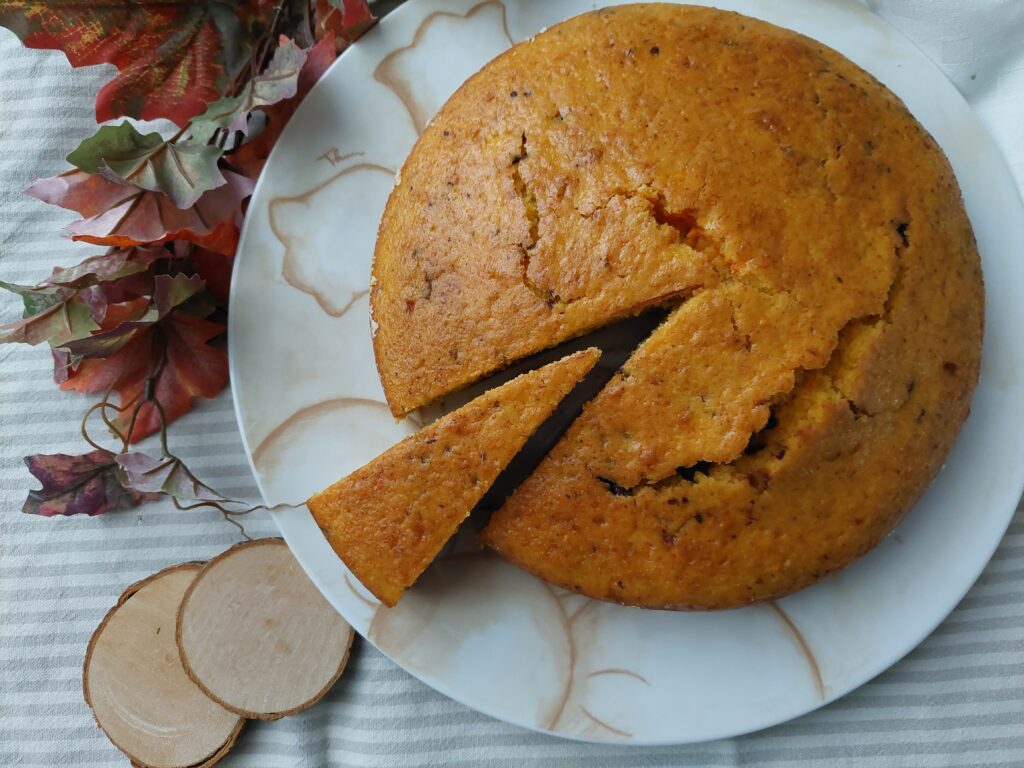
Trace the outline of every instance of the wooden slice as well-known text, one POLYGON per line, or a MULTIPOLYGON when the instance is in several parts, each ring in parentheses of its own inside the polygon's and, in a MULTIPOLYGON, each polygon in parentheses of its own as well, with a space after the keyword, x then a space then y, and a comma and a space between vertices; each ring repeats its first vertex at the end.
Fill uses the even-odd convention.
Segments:
POLYGON ((208 698, 187 675, 181 663, 175 640, 175 623, 182 598, 202 567, 199 563, 188 563, 165 569, 129 587, 100 623, 88 644, 83 670, 83 693, 97 723, 114 745, 129 757, 133 764, 147 768, 184 768, 211 766, 232 747, 245 720, 208 698))
POLYGON ((345 666, 355 632, 334 610, 303 571, 282 539, 264 539, 240 544, 209 562, 192 583, 181 603, 177 624, 177 637, 181 658, 187 672, 206 694, 230 710, 246 717, 271 720, 299 712, 317 702, 339 677, 345 666))

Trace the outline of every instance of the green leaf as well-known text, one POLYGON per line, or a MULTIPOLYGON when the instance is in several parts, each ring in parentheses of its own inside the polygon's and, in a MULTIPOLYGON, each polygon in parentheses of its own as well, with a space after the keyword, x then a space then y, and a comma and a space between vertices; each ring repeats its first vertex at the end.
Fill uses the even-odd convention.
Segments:
POLYGON ((127 183, 141 189, 166 194, 177 208, 184 209, 191 207, 204 192, 227 183, 217 164, 222 152, 219 147, 188 142, 182 143, 168 143, 157 133, 141 134, 131 123, 125 122, 114 126, 103 126, 91 137, 83 141, 66 159, 75 166, 88 174, 99 174, 113 181, 127 183))
POLYGON ((0 288, 2 288, 9 291, 23 296, 27 294, 36 292, 40 290, 38 287, 32 286, 27 286, 0 281, 0 288))
POLYGON ((72 337, 76 334, 86 334, 96 327, 87 309, 81 305, 70 307, 68 303, 75 292, 61 288, 24 286, 0 281, 0 288, 19 294, 22 298, 24 308, 23 319, 0 327, 0 343, 26 343, 33 345, 54 339, 60 340, 72 337), (83 312, 89 318, 87 323, 83 317, 83 312))
MULTIPOLYGON (((73 340, 87 337, 100 326, 94 321, 88 308, 82 304, 70 301, 69 297, 65 297, 37 312, 33 313, 16 322, 0 326, 0 343, 26 343, 34 346, 47 341, 53 347, 59 347, 73 340)), ((27 307, 30 301, 23 296, 27 307)))
POLYGON ((240 94, 234 97, 223 98, 214 103, 201 115, 191 122, 191 135, 195 141, 206 143, 218 129, 248 133, 248 118, 251 111, 294 97, 297 92, 299 75, 308 54, 289 39, 282 39, 265 71, 248 82, 240 94))
POLYGON ((177 208, 186 209, 194 205, 203 193, 224 185, 226 181, 217 164, 223 150, 218 147, 187 142, 174 144, 165 144, 162 150, 157 150, 145 164, 121 170, 117 167, 107 165, 118 177, 134 185, 150 191, 164 192, 177 208))
POLYGON ((22 297, 24 309, 23 317, 28 318, 41 313, 62 303, 67 300, 68 295, 67 291, 44 289, 38 289, 34 291, 23 293, 22 297))
POLYGON ((66 157, 67 161, 79 169, 91 174, 97 174, 112 161, 135 163, 144 162, 164 141, 160 133, 141 134, 129 121, 116 125, 103 126, 91 137, 86 139, 66 157))
POLYGON ((68 291, 57 288, 38 286, 26 286, 0 281, 0 287, 21 296, 24 308, 23 318, 39 314, 66 301, 70 295, 68 291))

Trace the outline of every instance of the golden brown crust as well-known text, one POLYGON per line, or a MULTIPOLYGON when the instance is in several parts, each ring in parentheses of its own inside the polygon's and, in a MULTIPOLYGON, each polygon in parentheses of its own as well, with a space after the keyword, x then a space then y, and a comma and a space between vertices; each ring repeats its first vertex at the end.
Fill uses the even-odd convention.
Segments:
POLYGON ((308 501, 308 508, 336 552, 367 589, 387 605, 394 605, 405 590, 418 578, 523 445, 597 361, 601 353, 591 348, 520 376, 488 392, 424 428, 308 501))
POLYGON ((409 158, 382 221, 374 268, 375 351, 392 410, 402 414, 522 356, 658 302, 679 304, 490 523, 483 540, 541 577, 599 598, 657 607, 727 607, 786 594, 853 560, 889 532, 936 472, 966 414, 979 366, 984 299, 978 257, 955 178, 939 148, 893 94, 841 55, 795 33, 714 9, 655 4, 618 7, 577 17, 504 54, 469 81, 442 110, 409 158))

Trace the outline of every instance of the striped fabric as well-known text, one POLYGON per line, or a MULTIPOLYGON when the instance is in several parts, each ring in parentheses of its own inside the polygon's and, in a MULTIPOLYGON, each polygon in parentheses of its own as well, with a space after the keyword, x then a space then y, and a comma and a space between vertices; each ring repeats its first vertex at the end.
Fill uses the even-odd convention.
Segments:
MULTIPOLYGON (((348 671, 324 701, 305 713, 273 723, 252 723, 222 765, 250 768, 293 766, 772 766, 878 767, 1024 766, 1024 514, 1019 511, 1005 539, 977 585, 940 629, 909 657, 871 683, 829 707, 788 724, 746 737, 683 748, 631 749, 584 745, 535 734, 470 711, 419 683, 366 644, 358 641, 348 671)), ((37 519, 18 512, 31 480, 20 459, 27 453, 82 452, 76 429, 88 400, 57 391, 50 380, 50 357, 44 350, 0 346, 0 765, 39 768, 128 765, 95 726, 81 695, 81 662, 92 630, 126 585, 174 562, 210 558, 238 540, 238 533, 214 512, 178 512, 166 503, 94 519, 37 519)), ((73 72, 59 53, 23 50, 13 36, 0 29, 0 280, 33 283, 55 263, 69 264, 97 250, 60 240, 57 233, 74 216, 24 197, 20 191, 38 177, 65 170, 64 155, 93 130, 93 97, 111 71, 103 68, 73 72)), ((885 14, 921 41, 977 106, 1024 184, 1024 4, 1000 0, 876 0, 885 14)), ((203 478, 226 493, 253 497, 255 492, 240 442, 228 393, 174 425, 171 444, 203 478)), ((252 517, 245 525, 254 537, 274 534, 268 518, 252 517)), ((11 296, 0 301, 0 322, 16 318, 18 301, 11 296)))

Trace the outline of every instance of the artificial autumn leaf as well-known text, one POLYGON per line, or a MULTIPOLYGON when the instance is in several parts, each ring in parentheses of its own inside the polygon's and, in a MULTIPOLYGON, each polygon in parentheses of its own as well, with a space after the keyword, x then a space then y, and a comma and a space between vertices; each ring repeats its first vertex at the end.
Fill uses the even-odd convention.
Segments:
POLYGON ((249 114, 255 109, 268 106, 293 97, 297 91, 299 75, 308 54, 292 41, 282 35, 272 58, 264 72, 250 80, 237 96, 226 97, 214 103, 201 115, 191 122, 191 135, 196 141, 207 142, 218 129, 236 132, 249 133, 249 114))
POLYGON ((69 288, 83 288, 95 285, 100 282, 116 281, 126 277, 147 271, 155 260, 169 258, 173 255, 164 248, 154 248, 135 247, 131 248, 113 248, 104 253, 91 257, 72 267, 55 269, 52 275, 42 285, 69 288))
POLYGON ((208 290, 219 306, 228 307, 232 272, 234 260, 233 256, 214 252, 199 248, 195 248, 191 255, 192 262, 196 272, 204 281, 208 290))
MULTIPOLYGON (((162 406, 168 424, 191 410, 194 397, 213 398, 226 386, 228 379, 227 355, 223 349, 210 346, 207 342, 225 332, 227 326, 180 312, 176 312, 159 324, 166 347, 166 361, 160 370, 154 385, 155 396, 162 406)), ((161 429, 161 418, 156 408, 148 402, 141 407, 131 439, 133 443, 161 429)), ((122 403, 131 402, 143 394, 146 386, 145 380, 140 380, 129 386, 117 388, 122 403)), ((115 423, 123 432, 127 430, 129 418, 124 414, 115 419, 115 423)))
MULTIPOLYGON (((148 295, 144 297, 137 295, 141 291, 152 292, 152 278, 136 280, 157 259, 172 256, 166 249, 114 249, 105 254, 88 259, 74 267, 55 271, 51 278, 39 286, 29 287, 0 282, 0 286, 21 295, 24 303, 24 317, 20 320, 0 327, 0 343, 20 342, 35 345, 46 341, 54 348, 70 345, 71 360, 61 359, 57 364, 66 366, 77 361, 81 353, 77 348, 79 342, 90 347, 100 345, 104 338, 103 333, 116 325, 138 320, 143 316, 150 302, 148 295)), ((198 285, 193 294, 202 288, 202 279, 163 275, 156 278, 157 284, 167 284, 183 280, 198 285)), ((160 316, 155 310, 151 322, 160 316)))
POLYGON ((0 288, 16 294, 22 297, 25 317, 37 314, 61 303, 71 296, 71 292, 58 287, 38 286, 27 286, 0 281, 0 288))
POLYGON ((262 109, 266 117, 266 124, 260 134, 244 144, 227 158, 231 164, 251 178, 258 177, 275 143, 302 100, 337 57, 334 32, 329 32, 307 51, 305 61, 300 71, 295 95, 262 109))
POLYGON ((99 174, 107 164, 107 158, 121 163, 128 161, 133 165, 146 158, 164 143, 163 137, 157 132, 142 134, 130 123, 126 121, 120 124, 103 126, 92 136, 82 141, 77 148, 67 155, 66 160, 79 169, 91 174, 99 174))
POLYGON ((201 277, 197 275, 176 274, 172 276, 160 275, 155 278, 153 299, 159 319, 166 317, 172 310, 198 294, 204 289, 205 285, 201 277))
POLYGON ((48 341, 52 347, 57 347, 73 339, 87 336, 99 327, 92 317, 88 307, 73 300, 75 292, 64 288, 30 287, 0 282, 0 287, 19 294, 23 298, 24 314, 23 319, 0 326, 0 343, 25 343, 33 346, 48 341))
MULTIPOLYGON (((209 345, 208 341, 224 333, 226 326, 177 310, 157 323, 151 324, 109 355, 82 360, 78 367, 68 371, 66 380, 60 384, 61 389, 81 392, 98 393, 114 388, 119 395, 121 408, 138 401, 145 393, 148 376, 153 375, 153 393, 163 408, 168 424, 190 410, 193 397, 210 398, 219 393, 228 382, 227 356, 223 350, 209 345)), ((160 429, 160 417, 156 408, 147 402, 141 407, 130 440, 136 442, 160 429)), ((114 421, 120 430, 127 431, 131 416, 129 408, 114 421)))
POLYGON ((38 180, 25 190, 25 193, 42 201, 75 211, 88 219, 99 216, 138 195, 138 190, 126 185, 111 181, 98 175, 94 175, 75 169, 55 176, 38 180))
POLYGON ((141 334, 147 332, 155 321, 155 311, 151 310, 135 320, 128 320, 120 323, 109 330, 99 332, 86 337, 70 341, 61 347, 71 355, 71 366, 78 365, 80 361, 101 358, 108 358, 141 334))
MULTIPOLYGON (((69 360, 63 376, 54 376, 64 380, 58 381, 60 389, 82 393, 98 393, 105 392, 118 386, 126 386, 144 379, 151 368, 155 369, 157 363, 156 356, 162 351, 154 346, 152 335, 147 334, 135 334, 129 342, 111 354, 93 359, 69 360)), ((127 402, 122 400, 121 406, 127 402)), ((60 359, 58 363, 66 362, 60 359)))
POLYGON ((217 164, 222 152, 220 148, 202 143, 182 142, 166 142, 158 132, 142 134, 130 123, 124 122, 115 126, 103 126, 91 137, 85 140, 67 156, 68 162, 86 173, 103 175, 113 181, 125 183, 138 188, 166 194, 176 207, 184 209, 193 205, 203 193, 224 184, 225 180, 217 164))
POLYGON ((123 323, 138 320, 150 310, 151 298, 147 294, 134 299, 107 304, 102 320, 100 330, 105 331, 110 330, 123 323))
POLYGON ((21 294, 25 305, 24 319, 7 327, 9 332, 14 330, 13 326, 20 326, 27 337, 42 335, 46 337, 26 343, 38 343, 46 339, 57 345, 67 340, 82 337, 98 329, 104 329, 108 306, 136 300, 125 294, 138 294, 147 288, 149 281, 138 281, 138 276, 147 272, 154 261, 172 256, 166 249, 131 248, 127 249, 113 249, 68 268, 55 268, 52 276, 36 287, 16 286, 0 282, 0 286, 21 294), (71 305, 62 309, 63 315, 51 314, 43 316, 43 312, 69 300, 71 305), (81 322, 82 314, 78 305, 86 306, 92 319, 92 324, 81 322), (56 334, 62 327, 65 333, 56 334))
POLYGON ((177 457, 167 456, 157 459, 142 453, 134 452, 119 454, 116 459, 120 472, 121 482, 124 486, 143 493, 165 494, 181 501, 199 500, 214 501, 230 501, 197 478, 177 457))
POLYGON ((29 470, 43 485, 40 489, 30 491, 22 509, 25 513, 45 516, 85 514, 90 516, 133 508, 145 502, 158 498, 157 494, 139 491, 124 487, 119 479, 120 473, 116 455, 109 451, 98 449, 84 455, 74 456, 64 454, 28 456, 25 460, 29 470))
POLYGON ((28 189, 27 193, 43 201, 76 211, 87 218, 68 225, 64 233, 74 239, 96 244, 123 247, 159 244, 177 239, 187 240, 220 253, 233 254, 237 244, 241 214, 241 204, 252 192, 254 184, 251 180, 232 172, 225 173, 226 184, 203 194, 193 207, 180 210, 164 195, 139 189, 76 170, 38 181, 28 189))
POLYGON ((95 322, 100 323, 100 330, 108 330, 115 325, 130 319, 136 319, 148 307, 153 289, 153 275, 149 270, 110 281, 101 282, 78 290, 76 300, 88 306, 95 322))
POLYGON ((155 277, 152 301, 147 296, 119 305, 108 305, 103 326, 98 333, 71 341, 63 346, 71 355, 74 361, 109 357, 141 334, 149 331, 153 325, 168 315, 172 310, 190 300, 204 289, 204 283, 201 277, 178 274, 173 276, 159 275, 155 277))
POLYGON ((0 24, 14 31, 27 47, 63 50, 73 67, 111 62, 120 73, 97 94, 96 121, 105 122, 121 115, 145 119, 168 118, 181 126, 226 92, 247 60, 254 24, 243 28, 235 9, 266 16, 268 11, 263 3, 186 0, 163 2, 141 2, 134 0, 5 0, 0 6, 0 24))
POLYGON ((51 356, 54 366, 53 380, 58 386, 66 380, 72 362, 69 353, 62 349, 59 348, 55 349, 51 349, 51 356))
POLYGON ((367 31, 377 20, 373 15, 366 0, 315 0, 316 36, 318 40, 332 32, 336 38, 336 50, 340 52, 367 31))

